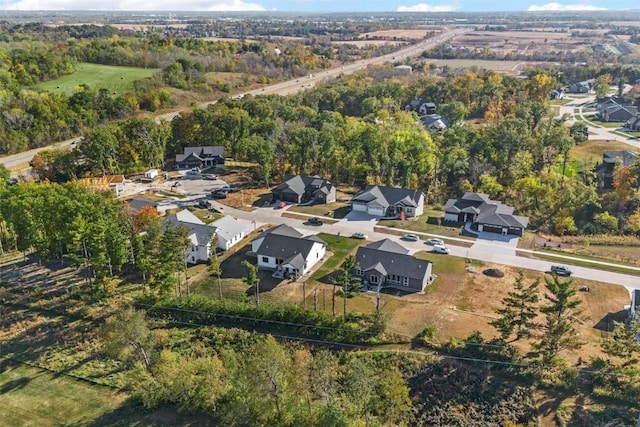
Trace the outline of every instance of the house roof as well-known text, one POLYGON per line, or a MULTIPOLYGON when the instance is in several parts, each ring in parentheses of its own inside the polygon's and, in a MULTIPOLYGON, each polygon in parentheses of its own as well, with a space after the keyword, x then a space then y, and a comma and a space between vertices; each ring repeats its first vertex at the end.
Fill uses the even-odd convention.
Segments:
POLYGON ((640 305, 640 289, 634 289, 632 293, 632 299, 631 304, 632 302, 632 307, 631 307, 634 311, 638 310, 638 306, 640 305))
POLYGON ((412 190, 398 187, 378 186, 367 185, 364 190, 358 193, 352 198, 352 202, 358 202, 367 204, 371 206, 379 206, 385 208, 394 205, 400 205, 417 207, 424 196, 422 192, 417 190, 412 190))
POLYGON ((466 192, 461 199, 449 199, 444 207, 445 213, 451 213, 455 214, 462 213, 472 213, 477 215, 475 222, 490 225, 505 227, 526 228, 530 219, 523 216, 513 215, 514 208, 510 206, 502 204, 500 201, 490 200, 488 195, 482 193, 466 192))
POLYGON ((136 197, 131 199, 127 202, 131 211, 136 212, 143 208, 148 206, 156 208, 158 205, 158 203, 149 199, 144 198, 140 197, 136 197))
POLYGON ((379 241, 371 243, 365 246, 368 248, 375 249, 383 251, 396 253, 403 254, 408 254, 409 250, 404 247, 396 242, 389 239, 384 239, 379 241))
POLYGON ((634 164, 638 159, 638 153, 633 152, 625 150, 614 150, 610 151, 603 151, 603 163, 607 163, 614 164, 618 161, 621 161, 622 166, 629 166, 634 164))
POLYGON ((291 259, 297 254, 301 254, 306 259, 314 245, 318 243, 325 245, 327 244, 325 242, 317 238, 303 238, 284 235, 280 235, 271 233, 266 235, 256 252, 260 256, 269 256, 287 260, 291 259))
POLYGON ((265 231, 258 236, 253 240, 257 240, 270 234, 300 238, 304 235, 303 234, 291 227, 285 224, 282 224, 265 231))
POLYGON ((175 218, 180 222, 182 222, 194 224, 204 224, 200 219, 187 209, 184 209, 169 217, 171 217, 175 216, 175 218))
POLYGON ((174 214, 167 217, 164 221, 165 226, 170 225, 176 227, 185 226, 189 232, 188 236, 194 245, 205 246, 210 243, 211 240, 216 231, 216 228, 210 225, 200 223, 196 223, 178 220, 178 214, 174 214))
POLYGON ((227 241, 240 234, 246 229, 241 222, 229 215, 227 215, 211 223, 212 226, 216 227, 216 233, 227 241))
POLYGON ((176 162, 184 162, 186 159, 191 158, 201 160, 209 158, 219 157, 224 158, 224 147, 220 146, 201 146, 197 147, 184 147, 184 154, 176 154, 176 162))
POLYGON ((361 270, 366 271, 375 270, 387 275, 393 274, 414 279, 423 280, 428 273, 428 268, 431 261, 418 259, 408 254, 406 250, 399 245, 404 251, 388 250, 389 248, 386 241, 382 241, 372 243, 357 250, 356 256, 356 260, 361 270))
POLYGON ((286 265, 290 265, 297 270, 300 271, 304 270, 305 260, 306 257, 304 256, 300 253, 297 253, 293 255, 288 259, 284 260, 283 265, 288 264, 286 265))
POLYGON ((610 116, 614 114, 620 114, 634 116, 638 113, 637 108, 630 106, 626 106, 620 105, 613 103, 615 104, 608 105, 600 110, 600 116, 610 116))
POLYGON ((330 192, 333 186, 329 180, 316 176, 290 175, 286 175, 282 183, 273 189, 272 192, 291 193, 301 196, 308 190, 315 190, 313 191, 322 190, 326 195, 330 192))

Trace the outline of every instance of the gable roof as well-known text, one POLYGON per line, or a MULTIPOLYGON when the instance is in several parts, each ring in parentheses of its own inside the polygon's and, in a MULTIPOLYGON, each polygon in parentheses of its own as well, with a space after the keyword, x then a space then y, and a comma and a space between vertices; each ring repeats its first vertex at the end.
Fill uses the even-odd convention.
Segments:
POLYGON ((145 207, 150 207, 157 208, 158 203, 152 200, 140 197, 136 197, 129 200, 127 202, 131 211, 133 212, 137 212, 141 209, 145 207))
POLYGON ((194 224, 204 224, 200 219, 187 209, 184 209, 174 214, 169 217, 174 217, 178 220, 176 221, 194 224))
POLYGON ((386 275, 393 274, 414 279, 423 280, 427 274, 430 261, 418 259, 408 254, 408 251, 400 245, 387 239, 377 242, 358 248, 356 255, 356 260, 362 271, 367 271, 374 270, 386 275), (389 242, 395 244, 389 246, 389 242))
POLYGON ((219 157, 224 158, 224 147, 220 146, 202 146, 198 147, 184 147, 184 154, 176 154, 176 162, 182 162, 186 160, 184 159, 191 158, 202 160, 208 158, 219 157))
POLYGON ((459 199, 449 199, 443 208, 446 213, 459 213, 464 212, 479 214, 479 206, 483 204, 492 202, 487 194, 472 192, 467 192, 459 199))
POLYGON ((603 151, 603 163, 607 163, 614 164, 620 159, 622 166, 629 166, 635 163, 638 159, 638 154, 627 150, 614 150, 610 151, 603 151))
POLYGON ((265 231, 256 237, 254 241, 266 236, 270 234, 274 234, 276 235, 294 237, 300 238, 304 235, 288 225, 284 224, 279 225, 265 231))
POLYGON ((530 219, 526 217, 513 214, 514 208, 503 204, 499 201, 491 200, 487 194, 482 193, 466 192, 461 199, 449 199, 444 207, 445 213, 451 213, 455 214, 462 213, 472 213, 477 215, 475 222, 479 223, 504 227, 526 228, 530 219))
POLYGON ((356 202, 365 203, 372 206, 378 206, 386 208, 392 205, 399 205, 417 207, 424 194, 418 190, 412 190, 398 187, 394 187, 371 185, 367 185, 364 190, 358 193, 352 198, 352 202, 356 202))
POLYGON ((325 242, 318 238, 302 238, 279 234, 269 233, 264 238, 256 252, 260 256, 269 256, 284 259, 286 262, 294 257, 295 255, 300 254, 306 259, 314 245, 318 243, 322 244, 326 246, 325 242))
POLYGON ((282 183, 276 187, 271 191, 280 192, 288 192, 296 194, 300 196, 309 190, 321 190, 327 195, 333 186, 329 180, 316 176, 290 175, 286 175, 282 183))
POLYGON ((227 215, 209 224, 216 228, 216 234, 224 238, 225 240, 229 240, 243 232, 245 229, 242 223, 236 219, 229 215, 227 215))
MULTIPOLYGON (((194 245, 201 246, 205 246, 210 243, 212 238, 216 231, 216 228, 210 225, 205 224, 200 221, 200 223, 179 220, 179 214, 183 213, 186 209, 175 214, 168 216, 164 221, 165 226, 171 225, 177 228, 181 226, 186 227, 189 233, 188 236, 194 245)), ((190 218, 186 215, 183 215, 183 217, 190 218)))

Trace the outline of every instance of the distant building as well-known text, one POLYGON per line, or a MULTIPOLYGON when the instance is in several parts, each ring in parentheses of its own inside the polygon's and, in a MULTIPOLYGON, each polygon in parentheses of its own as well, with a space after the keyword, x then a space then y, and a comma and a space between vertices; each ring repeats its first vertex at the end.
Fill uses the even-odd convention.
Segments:
POLYGON ((184 154, 176 154, 176 169, 192 169, 197 168, 202 169, 206 169, 214 167, 220 168, 224 168, 225 157, 224 156, 224 147, 220 146, 203 146, 199 147, 184 147, 184 154))
POLYGON ((403 107, 403 111, 411 111, 416 112, 419 116, 423 116, 432 114, 436 114, 437 107, 435 103, 431 101, 427 101, 422 99, 411 99, 405 103, 403 107))
POLYGON ((598 186, 603 189, 612 188, 613 182, 613 173, 617 165, 625 167, 633 165, 639 158, 638 153, 625 150, 617 150, 613 151, 603 151, 603 159, 601 163, 596 163, 595 170, 598 182, 598 186))
POLYGON ((336 188, 329 180, 316 176, 291 175, 287 175, 282 183, 272 190, 272 199, 298 204, 305 203, 324 204, 331 203, 336 201, 336 188))

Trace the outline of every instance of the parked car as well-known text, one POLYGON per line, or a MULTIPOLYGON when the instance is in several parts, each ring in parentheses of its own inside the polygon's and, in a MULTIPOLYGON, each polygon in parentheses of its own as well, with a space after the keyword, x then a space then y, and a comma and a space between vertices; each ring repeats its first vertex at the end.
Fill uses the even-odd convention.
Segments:
POLYGON ((227 192, 223 191, 221 191, 215 190, 217 191, 213 191, 211 194, 213 198, 222 199, 227 198, 227 192))
POLYGON ((444 246, 444 242, 442 239, 436 238, 432 238, 425 241, 425 244, 430 245, 439 245, 444 246))
POLYGON ((358 232, 351 234, 351 238, 358 239, 366 239, 369 237, 366 234, 358 232))
POLYGON ((224 191, 228 193, 237 191, 237 188, 227 185, 225 185, 221 187, 216 190, 224 191))
POLYGON ((219 178, 216 175, 212 174, 202 174, 202 178, 205 180, 216 180, 219 178))
POLYGON ((402 240, 417 242, 415 241, 419 241, 419 237, 417 235, 413 234, 406 234, 400 238, 404 239, 402 240))
POLYGON ((320 218, 316 217, 311 217, 307 222, 307 224, 312 225, 316 225, 318 226, 323 225, 323 221, 320 218))
POLYGON ((572 272, 568 267, 564 266, 556 265, 552 265, 551 268, 551 273, 554 273, 560 276, 566 277, 571 276, 572 272))
POLYGON ((450 252, 449 248, 443 245, 442 245, 437 244, 433 246, 432 251, 432 252, 442 254, 449 254, 450 252))

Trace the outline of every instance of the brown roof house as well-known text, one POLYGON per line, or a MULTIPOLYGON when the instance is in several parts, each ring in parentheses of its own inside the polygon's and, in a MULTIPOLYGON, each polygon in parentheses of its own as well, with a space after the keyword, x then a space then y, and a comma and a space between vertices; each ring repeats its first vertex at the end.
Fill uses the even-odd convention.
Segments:
POLYGON ((461 199, 449 199, 444 207, 445 216, 444 220, 448 222, 472 222, 472 229, 482 232, 490 232, 499 233, 503 235, 513 234, 521 237, 528 224, 528 217, 513 215, 514 208, 503 204, 499 201, 491 200, 487 194, 471 192, 466 192, 461 199))
POLYGON ((362 278, 364 287, 378 291, 383 288, 395 288, 410 292, 423 292, 425 287, 433 280, 431 261, 419 259, 409 254, 408 250, 399 244, 389 239, 384 239, 358 248, 356 255, 357 266, 354 272, 355 276, 362 278))

